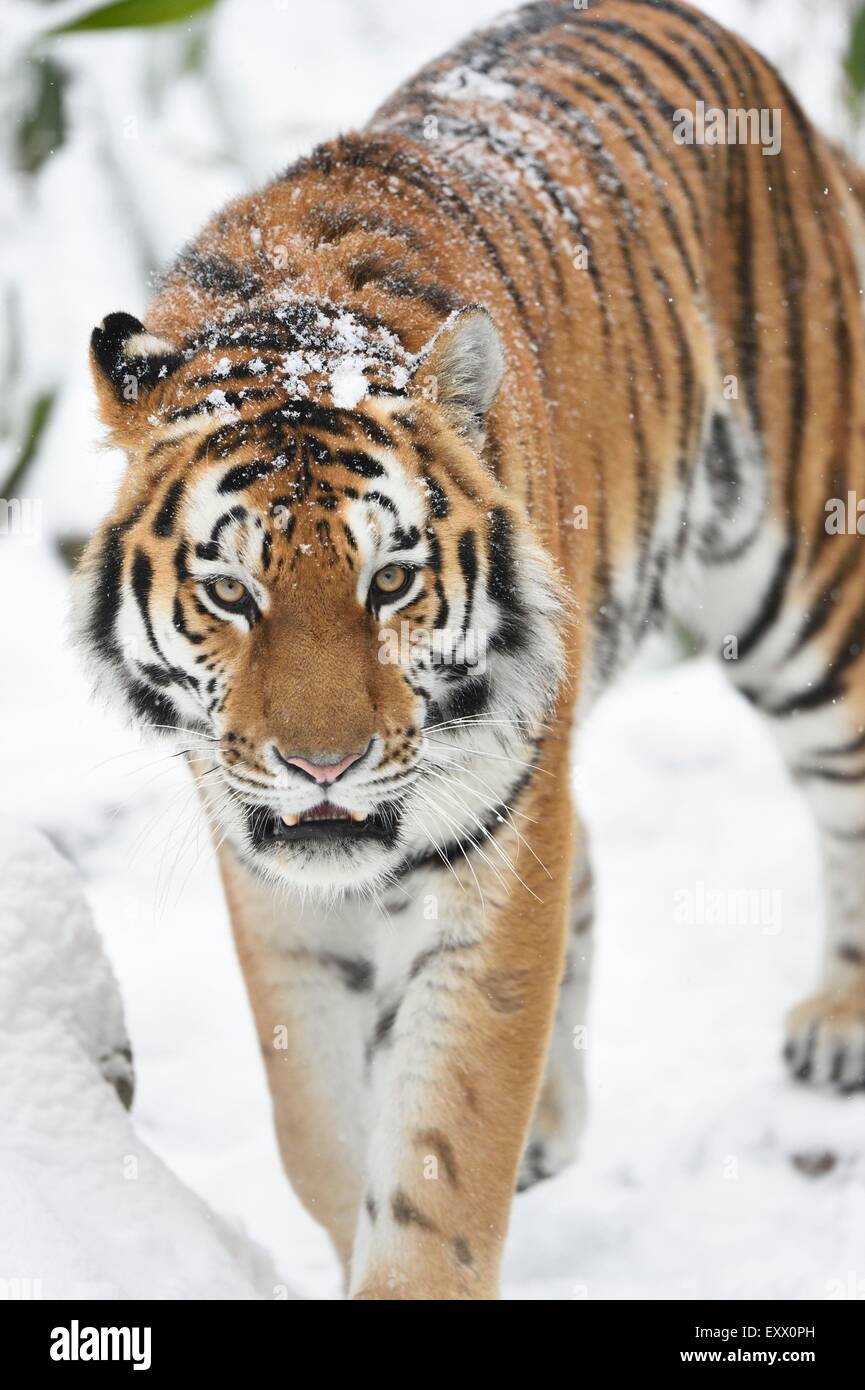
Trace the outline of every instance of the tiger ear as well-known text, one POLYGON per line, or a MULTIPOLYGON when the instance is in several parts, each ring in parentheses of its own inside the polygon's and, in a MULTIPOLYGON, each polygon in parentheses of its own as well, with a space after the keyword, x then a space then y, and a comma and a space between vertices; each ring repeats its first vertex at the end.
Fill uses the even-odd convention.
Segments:
POLYGON ((477 447, 483 443, 485 417, 494 400, 502 380, 505 364, 503 347, 491 316, 482 306, 472 305, 453 314, 421 351, 412 381, 417 391, 443 408, 459 431, 466 434, 477 447))
POLYGON ((108 315, 92 333, 90 343, 91 365, 98 396, 101 416, 120 444, 132 443, 140 426, 142 408, 147 408, 147 399, 158 384, 167 379, 183 360, 181 352, 171 343, 150 333, 140 321, 130 314, 120 312, 108 315))

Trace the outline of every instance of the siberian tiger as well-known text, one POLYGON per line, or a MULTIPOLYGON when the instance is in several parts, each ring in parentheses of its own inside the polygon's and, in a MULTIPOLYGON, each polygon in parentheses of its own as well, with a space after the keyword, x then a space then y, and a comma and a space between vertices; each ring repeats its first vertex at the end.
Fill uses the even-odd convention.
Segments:
POLYGON ((557 1171, 574 1156, 585 1100, 575 1031, 584 1021, 592 923, 592 878, 585 830, 572 803, 570 753, 575 722, 625 668, 649 632, 675 622, 720 658, 732 682, 764 717, 814 810, 823 848, 828 939, 819 990, 788 1017, 786 1058, 795 1077, 848 1092, 865 1084, 865 555, 856 526, 828 527, 826 508, 865 480, 865 344, 860 267, 865 231, 848 173, 771 66, 739 39, 678 0, 563 0, 529 5, 467 40, 398 90, 363 131, 326 142, 263 189, 222 210, 164 275, 144 320, 114 312, 92 334, 92 363, 103 421, 130 462, 113 511, 91 541, 77 577, 77 624, 100 681, 138 721, 186 749, 213 830, 234 932, 267 1067, 281 1156, 298 1194, 331 1235, 354 1299, 494 1298, 513 1190, 557 1171))

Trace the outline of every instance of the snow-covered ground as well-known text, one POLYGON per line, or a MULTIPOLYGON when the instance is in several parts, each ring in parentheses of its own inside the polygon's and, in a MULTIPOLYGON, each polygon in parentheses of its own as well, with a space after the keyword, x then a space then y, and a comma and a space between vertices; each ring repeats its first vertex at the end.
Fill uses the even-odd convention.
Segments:
MULTIPOLYGON (((43 528, 34 535, 0 537, 0 811, 40 828, 75 866, 119 983, 138 1084, 131 1121, 96 1069, 70 1003, 58 1020, 39 991, 55 942, 59 960, 97 960, 74 882, 37 840, 0 827, 0 877, 10 884, 9 856, 37 864, 25 917, 0 899, 0 1000, 35 994, 43 1014, 0 1020, 0 1185, 0 1280, 41 1280, 46 1296, 337 1296, 337 1271, 326 1239, 293 1197, 278 1165, 260 1062, 212 860, 185 774, 164 749, 145 746, 89 701, 87 685, 66 642, 67 574, 54 549, 55 537, 93 525, 118 476, 120 460, 92 447, 97 434, 83 356, 89 330, 108 310, 143 310, 142 246, 166 257, 221 200, 329 133, 362 120, 401 76, 500 7, 488 0, 318 0, 228 0, 217 17, 207 83, 174 75, 155 107, 145 70, 171 57, 164 37, 119 35, 66 41, 76 72, 74 136, 0 225, 5 259, 27 283, 25 352, 35 384, 60 381, 64 389, 27 492, 42 505, 43 528), (19 955, 7 945, 39 930, 40 946, 19 955), (110 165, 127 173, 122 211, 110 165), (14 1060, 33 1089, 7 1082, 14 1060), (127 1156, 138 1156, 138 1179, 123 1176, 127 1156)), ((505 1294, 512 1298, 865 1297, 865 1097, 839 1101, 791 1086, 779 1066, 781 1015, 814 981, 821 919, 816 851, 809 821, 754 717, 707 664, 693 663, 625 687, 599 707, 585 736, 579 779, 594 838, 600 885, 599 940, 588 1053, 593 1112, 581 1163, 517 1200, 505 1269, 505 1294), (714 890, 751 890, 751 912, 718 921, 714 890)), ((840 131, 836 78, 842 33, 836 9, 776 0, 712 0, 712 13, 740 25, 784 65, 813 114, 840 131)), ((117 1007, 113 984, 95 962, 109 1015, 117 1007)))
POLYGON ((125 1110, 131 1080, 120 998, 74 869, 40 833, 2 816, 0 824, 0 1110, 3 1138, 0 1147, 0 1243, 0 1288, 5 1298, 113 1298, 149 1294, 154 1297, 250 1298, 277 1285, 268 1256, 222 1222, 166 1168, 141 1139, 125 1110))

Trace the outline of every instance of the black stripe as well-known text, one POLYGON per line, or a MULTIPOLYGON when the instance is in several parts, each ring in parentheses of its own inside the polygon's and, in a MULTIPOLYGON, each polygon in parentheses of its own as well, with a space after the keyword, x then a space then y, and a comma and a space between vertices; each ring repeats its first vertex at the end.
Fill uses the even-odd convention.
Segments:
POLYGON ((497 604, 500 615, 499 625, 491 636, 489 645, 493 650, 514 655, 524 649, 530 634, 530 617, 525 610, 517 576, 512 519, 503 508, 496 508, 490 513, 487 543, 487 594, 497 604))
POLYGON ((793 769, 794 775, 798 780, 820 780, 835 784, 855 784, 865 781, 865 767, 854 770, 832 769, 816 766, 798 766, 793 769))
POLYGON ((139 519, 147 503, 140 503, 126 519, 109 527, 104 542, 98 563, 99 581, 93 588, 95 598, 88 625, 89 640, 102 657, 119 660, 115 634, 115 625, 122 597, 122 574, 124 558, 124 537, 139 519))
POLYGON ((388 256, 380 249, 363 253, 348 265, 345 272, 350 287, 358 291, 368 284, 376 284, 385 292, 395 297, 416 299, 425 304, 443 317, 464 306, 465 299, 446 286, 422 280, 402 261, 388 256))
POLYGON ((835 606, 841 596, 839 591, 860 560, 859 545, 855 542, 848 547, 833 571, 826 586, 815 601, 810 605, 807 616, 786 654, 786 659, 792 658, 809 642, 820 633, 835 611, 835 606))
POLYGON ((377 490, 373 489, 368 491, 364 494, 364 500, 376 503, 386 509, 395 516, 398 515, 397 507, 391 498, 377 490))
POLYGON ((447 494, 438 482, 427 473, 424 473, 424 484, 430 500, 430 507, 431 515, 437 519, 443 519, 447 517, 449 512, 449 500, 447 494))
POLYGON ((233 391, 222 391, 220 401, 214 401, 204 398, 193 404, 172 410, 164 418, 166 423, 171 424, 200 415, 209 416, 227 407, 238 408, 245 403, 271 399, 278 393, 275 386, 254 388, 248 387, 233 391))
POLYGON ((164 659, 156 640, 149 608, 149 602, 152 585, 153 568, 148 555, 138 547, 133 558, 130 581, 133 594, 135 598, 150 645, 164 665, 164 659))
POLYGON ((175 262, 171 273, 184 276, 199 287, 209 292, 219 294, 235 294, 251 297, 260 292, 263 287, 260 276, 249 267, 232 261, 226 257, 201 250, 193 245, 182 250, 175 262))
POLYGON ((796 554, 796 524, 791 520, 788 524, 786 540, 780 552, 774 573, 759 608, 743 636, 738 640, 738 659, 741 660, 751 652, 768 632, 780 612, 788 580, 796 554))
POLYGON ((315 209, 307 215, 303 226, 312 231, 319 243, 336 244, 355 230, 378 233, 387 238, 402 240, 414 249, 423 250, 423 243, 416 230, 411 226, 397 223, 387 216, 368 210, 361 210, 347 204, 332 208, 324 207, 315 209))
POLYGON ((193 632, 189 629, 179 595, 175 595, 173 610, 173 624, 177 632, 193 645, 199 645, 205 640, 203 636, 193 632))
POLYGON ((390 448, 394 446, 394 439, 387 429, 364 413, 359 411, 353 418, 360 427, 361 431, 370 442, 384 448, 390 448))
POLYGON ((374 966, 371 962, 359 957, 346 957, 324 951, 318 958, 322 964, 334 967, 338 972, 345 986, 351 993, 368 993, 373 987, 375 978, 374 966))
POLYGON ((198 445, 193 455, 193 462, 198 462, 209 456, 212 449, 216 457, 223 459, 229 454, 244 446, 249 440, 252 429, 252 421, 239 421, 229 424, 224 424, 203 438, 198 445))
POLYGON ((258 480, 271 474, 284 465, 279 465, 273 460, 258 459, 232 468, 221 479, 217 489, 218 493, 223 495, 242 491, 258 480))
POLYGON ((449 615, 449 605, 442 580, 437 577, 435 581, 434 587, 438 603, 437 613, 433 625, 435 629, 440 630, 446 627, 449 615))
POLYGON ((162 652, 156 637, 149 608, 153 573, 152 563, 146 552, 139 547, 134 554, 130 580, 132 591, 140 613, 149 644, 160 664, 158 671, 149 665, 139 663, 145 673, 157 684, 165 686, 175 683, 196 688, 198 683, 195 679, 180 668, 171 665, 162 652))
POLYGON ((519 602, 513 546, 513 526, 509 514, 499 506, 490 513, 488 528, 488 562, 487 591, 490 598, 500 606, 508 608, 519 602))
POLYGON ((840 745, 833 747, 822 747, 812 750, 811 756, 818 759, 840 756, 845 756, 865 750, 865 729, 862 729, 854 738, 840 745))
POLYGON ((165 538, 172 535, 179 505, 185 489, 185 481, 181 479, 173 483, 166 492, 163 502, 153 522, 153 532, 157 537, 165 538))
POLYGON ((465 587, 465 608, 462 629, 465 634, 469 627, 472 613, 477 572, 477 552, 474 532, 470 530, 465 530, 460 537, 458 544, 458 558, 462 573, 465 587))
POLYGON ((320 430, 338 437, 346 437, 349 433, 349 420, 354 419, 360 424, 360 418, 345 411, 321 405, 311 400, 293 399, 275 410, 256 418, 256 424, 266 427, 272 424, 278 424, 287 419, 307 429, 320 430))
POLYGON ((256 380, 266 373, 273 371, 277 364, 275 359, 265 359, 259 357, 238 362, 231 362, 228 370, 221 372, 215 371, 192 378, 185 382, 186 389, 202 389, 206 387, 222 387, 230 381, 256 380), (255 371, 250 370, 250 363, 254 360, 264 364, 255 371))
POLYGON ((170 698, 163 693, 125 674, 123 682, 125 693, 138 718, 143 722, 150 724, 158 729, 178 723, 178 711, 170 698))
MULTIPOLYGON (((610 335, 609 313, 599 258, 594 255, 592 237, 580 213, 578 205, 569 195, 567 191, 540 161, 532 160, 531 167, 532 173, 587 252, 588 271, 594 288, 599 309, 601 313, 605 338, 610 335)), ((454 118, 449 121, 451 133, 464 139, 484 140, 509 166, 520 159, 512 147, 497 136, 493 128, 480 121, 454 118)), ((465 166, 466 179, 477 180, 477 174, 473 167, 465 166)), ((573 133, 557 121, 548 122, 560 130, 573 133)), ((522 87, 541 86, 523 78, 522 87)), ((559 257, 553 243, 554 265, 559 266, 559 257)), ((528 249, 523 245, 524 254, 528 254, 528 249)), ((503 204, 500 211, 507 212, 503 204)))
POLYGON ((220 516, 212 528, 208 543, 196 545, 196 553, 199 558, 209 561, 217 561, 220 557, 219 547, 222 533, 231 523, 244 521, 248 515, 246 508, 238 504, 220 516))
POLYGON ((395 548, 399 550, 411 550, 416 548, 420 542, 421 537, 418 528, 414 526, 407 528, 398 525, 392 533, 391 540, 395 548))
POLYGON ((174 567, 176 576, 179 583, 182 583, 189 578, 189 571, 187 565, 189 547, 187 541, 182 541, 178 546, 174 555, 174 567))
POLYGON ((386 476, 386 471, 382 465, 370 455, 358 450, 341 449, 337 453, 334 460, 350 471, 366 478, 375 478, 386 476))
POLYGON ((817 708, 827 703, 841 699, 845 693, 843 677, 847 669, 865 654, 865 607, 855 613, 834 656, 828 665, 823 679, 816 684, 787 698, 776 705, 768 707, 768 713, 773 717, 781 718, 817 708))

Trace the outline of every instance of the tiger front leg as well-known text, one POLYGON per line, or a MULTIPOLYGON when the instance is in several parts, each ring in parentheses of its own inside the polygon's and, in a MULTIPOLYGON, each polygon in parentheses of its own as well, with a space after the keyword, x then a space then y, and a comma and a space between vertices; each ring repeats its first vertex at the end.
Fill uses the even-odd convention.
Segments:
POLYGON ((344 924, 313 903, 287 905, 276 900, 269 887, 247 874, 232 857, 221 851, 220 860, 237 951, 253 1013, 271 1096, 276 1137, 285 1172, 305 1208, 328 1232, 342 1267, 346 1286, 362 1190, 366 1094, 362 1046, 372 1015, 373 970, 352 917, 344 924))
POLYGON ((523 1191, 556 1174, 576 1159, 587 1112, 585 1065, 588 1009, 594 932, 594 887, 585 828, 580 824, 571 878, 572 885, 568 916, 566 952, 553 1031, 549 1049, 543 1085, 522 1158, 517 1182, 518 1190, 523 1191))
POLYGON ((514 866, 511 872, 491 853, 487 864, 472 854, 477 885, 464 865, 457 884, 443 872, 436 881, 442 931, 437 946, 415 962, 387 1035, 374 1054, 374 1115, 367 1159, 365 1188, 352 1267, 351 1292, 355 1299, 494 1299, 498 1294, 499 1269, 519 1162, 540 1087, 563 965, 570 873, 572 818, 567 796, 546 791, 527 800, 530 829, 523 838, 501 827, 497 842, 514 866))

